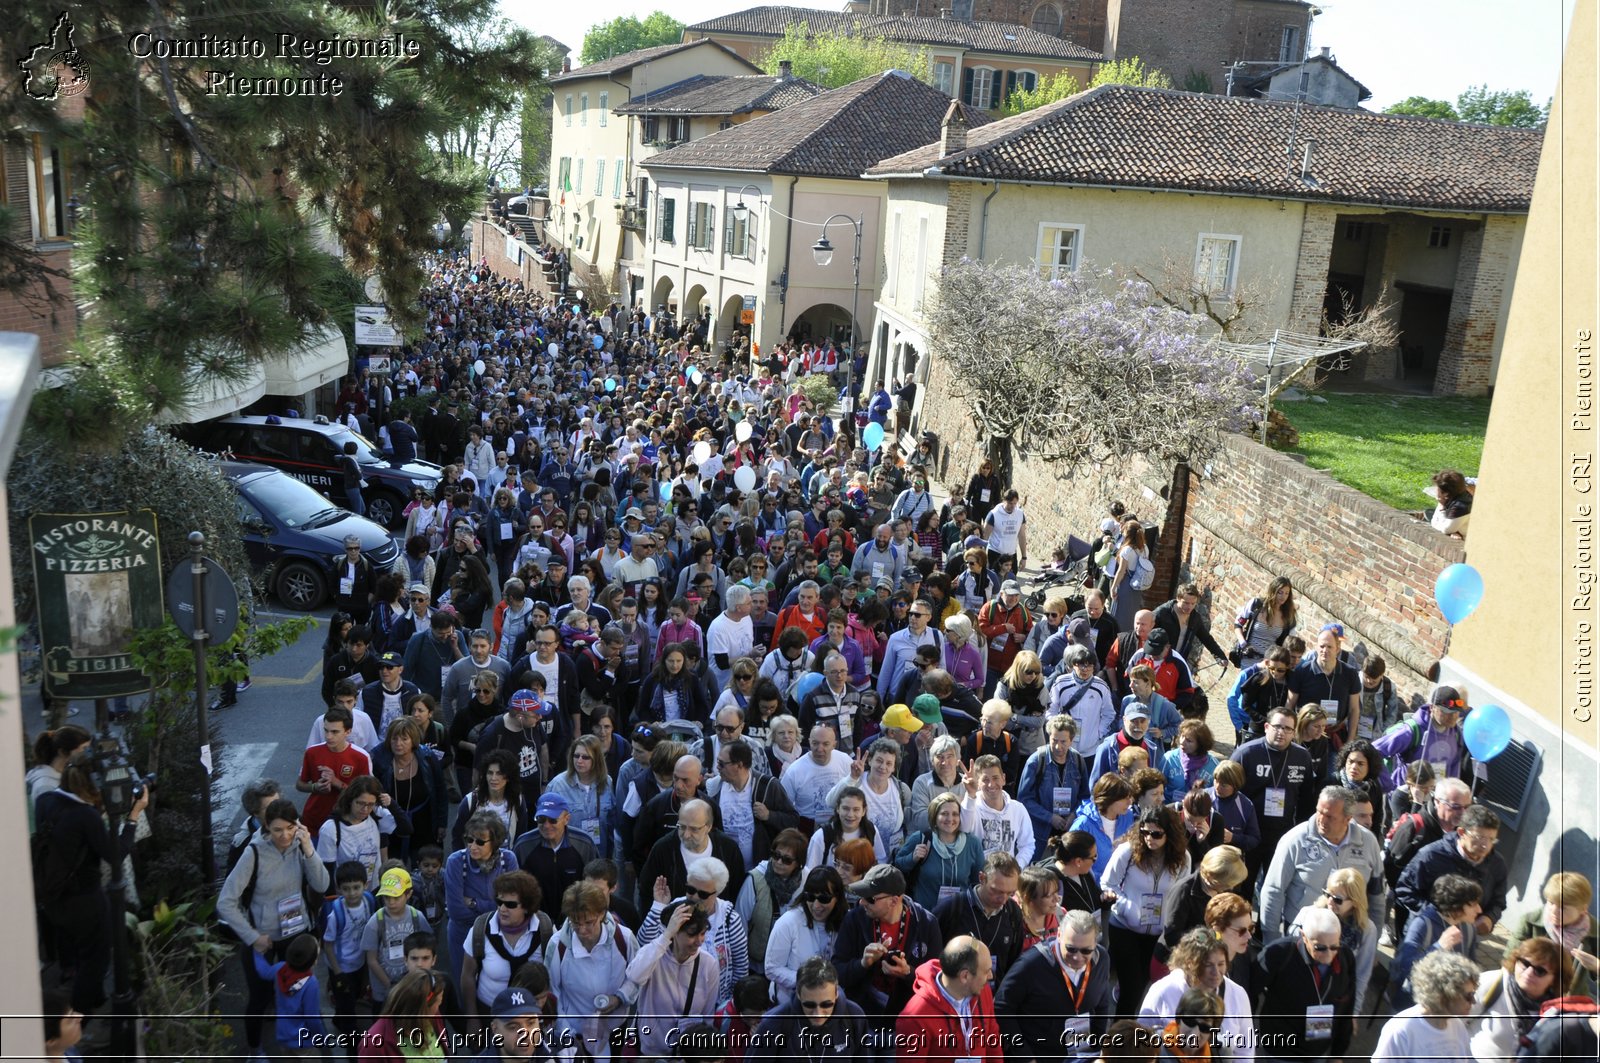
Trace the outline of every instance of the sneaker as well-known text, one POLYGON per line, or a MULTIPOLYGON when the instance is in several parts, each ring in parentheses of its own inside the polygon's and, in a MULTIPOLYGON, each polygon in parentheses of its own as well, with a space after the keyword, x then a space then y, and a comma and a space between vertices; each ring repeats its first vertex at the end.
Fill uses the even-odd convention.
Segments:
POLYGON ((214 712, 233 707, 237 702, 231 699, 227 700, 219 698, 213 700, 209 706, 209 710, 214 712))
POLYGON ((241 693, 249 689, 252 685, 249 677, 248 676, 236 685, 236 692, 241 693))

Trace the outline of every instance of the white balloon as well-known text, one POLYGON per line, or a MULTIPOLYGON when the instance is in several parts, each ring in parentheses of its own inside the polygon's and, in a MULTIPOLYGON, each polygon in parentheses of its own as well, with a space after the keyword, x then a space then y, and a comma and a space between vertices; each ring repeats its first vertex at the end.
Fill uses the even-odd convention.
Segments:
POLYGON ((697 465, 702 465, 710 458, 712 451, 711 445, 705 441, 700 441, 693 446, 692 454, 692 458, 697 465))
POLYGON ((484 360, 480 358, 475 361, 473 369, 474 368, 475 375, 482 376, 486 368, 484 360))
POLYGON ((737 441, 741 443, 748 441, 751 437, 753 433, 753 428, 748 420, 741 420, 736 425, 734 434, 737 441))
POLYGON ((741 492, 750 492, 755 488, 757 479, 754 470, 749 466, 742 466, 734 472, 733 480, 735 485, 741 492))

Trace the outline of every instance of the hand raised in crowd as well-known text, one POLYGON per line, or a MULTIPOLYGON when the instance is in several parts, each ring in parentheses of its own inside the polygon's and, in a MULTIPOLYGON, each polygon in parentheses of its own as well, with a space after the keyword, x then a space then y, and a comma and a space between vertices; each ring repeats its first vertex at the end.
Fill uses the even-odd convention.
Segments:
POLYGON ((653 900, 664 905, 672 900, 670 885, 665 876, 658 876, 653 885, 653 900))

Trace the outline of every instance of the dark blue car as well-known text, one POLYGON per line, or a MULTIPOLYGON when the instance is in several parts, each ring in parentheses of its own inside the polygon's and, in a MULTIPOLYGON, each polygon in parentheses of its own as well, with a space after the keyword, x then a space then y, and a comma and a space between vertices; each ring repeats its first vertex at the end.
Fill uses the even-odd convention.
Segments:
POLYGON ((312 611, 325 602, 333 582, 333 559, 342 557, 346 535, 359 536, 364 554, 379 571, 389 568, 398 554, 398 546, 383 526, 337 507, 304 482, 277 469, 254 463, 223 461, 217 465, 236 489, 238 514, 246 552, 255 571, 263 576, 267 589, 289 610, 312 611))

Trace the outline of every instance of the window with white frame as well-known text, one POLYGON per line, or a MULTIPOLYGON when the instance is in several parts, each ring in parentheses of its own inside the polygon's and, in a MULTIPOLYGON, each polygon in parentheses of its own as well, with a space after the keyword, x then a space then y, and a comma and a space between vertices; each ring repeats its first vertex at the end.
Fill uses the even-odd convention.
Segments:
POLYGON ((1059 279, 1075 271, 1079 265, 1081 254, 1083 225, 1054 222, 1047 222, 1040 225, 1037 258, 1042 274, 1046 279, 1059 279))
POLYGON ((997 73, 994 69, 985 67, 974 67, 964 71, 963 101, 974 107, 985 110, 992 109, 997 103, 997 73))
POLYGON ((570 128, 572 124, 573 102, 573 96, 567 93, 564 97, 564 111, 565 125, 570 128))
POLYGON ((595 188, 594 193, 597 198, 603 196, 605 192, 605 173, 606 161, 604 157, 597 157, 595 169, 595 188))
POLYGON ((715 234, 715 208, 710 203, 696 202, 691 204, 687 237, 687 244, 696 250, 709 251, 714 248, 715 234))
POLYGON ((669 244, 675 243, 675 215, 676 199, 662 196, 658 198, 658 213, 657 236, 660 241, 669 244))
POLYGON ((918 226, 918 234, 915 264, 913 303, 915 308, 920 309, 922 305, 925 289, 927 251, 929 220, 926 216, 920 216, 918 226))
POLYGON ((1236 235, 1201 233, 1198 240, 1195 270, 1196 282, 1201 290, 1210 294, 1221 295, 1231 294, 1236 284, 1239 253, 1242 238, 1236 235))
POLYGON ((589 105, 589 97, 588 93, 583 93, 579 95, 579 126, 583 127, 587 126, 587 113, 589 105))
POLYGON ((755 233, 757 224, 754 211, 749 209, 744 210, 728 209, 724 227, 724 253, 730 256, 753 260, 755 256, 755 233))
POLYGON ((1435 225, 1430 227, 1428 246, 1434 249, 1446 249, 1450 246, 1451 234, 1451 227, 1447 225, 1435 225))
POLYGON ((624 163, 623 159, 619 157, 615 161, 612 195, 612 199, 623 199, 624 167, 624 163))
POLYGON ((897 288, 899 269, 899 246, 901 237, 902 211, 896 210, 891 217, 889 239, 887 245, 887 275, 885 285, 885 298, 890 301, 894 299, 897 288))
POLYGON ((934 87, 940 92, 947 96, 954 96, 954 63, 947 61, 938 61, 933 64, 932 74, 934 87))
POLYGON ((575 165, 576 165, 572 188, 575 193, 581 195, 584 187, 584 159, 578 158, 575 165))
POLYGON ((598 125, 603 128, 608 126, 609 97, 609 93, 604 91, 599 93, 598 100, 599 111, 598 116, 598 125))

